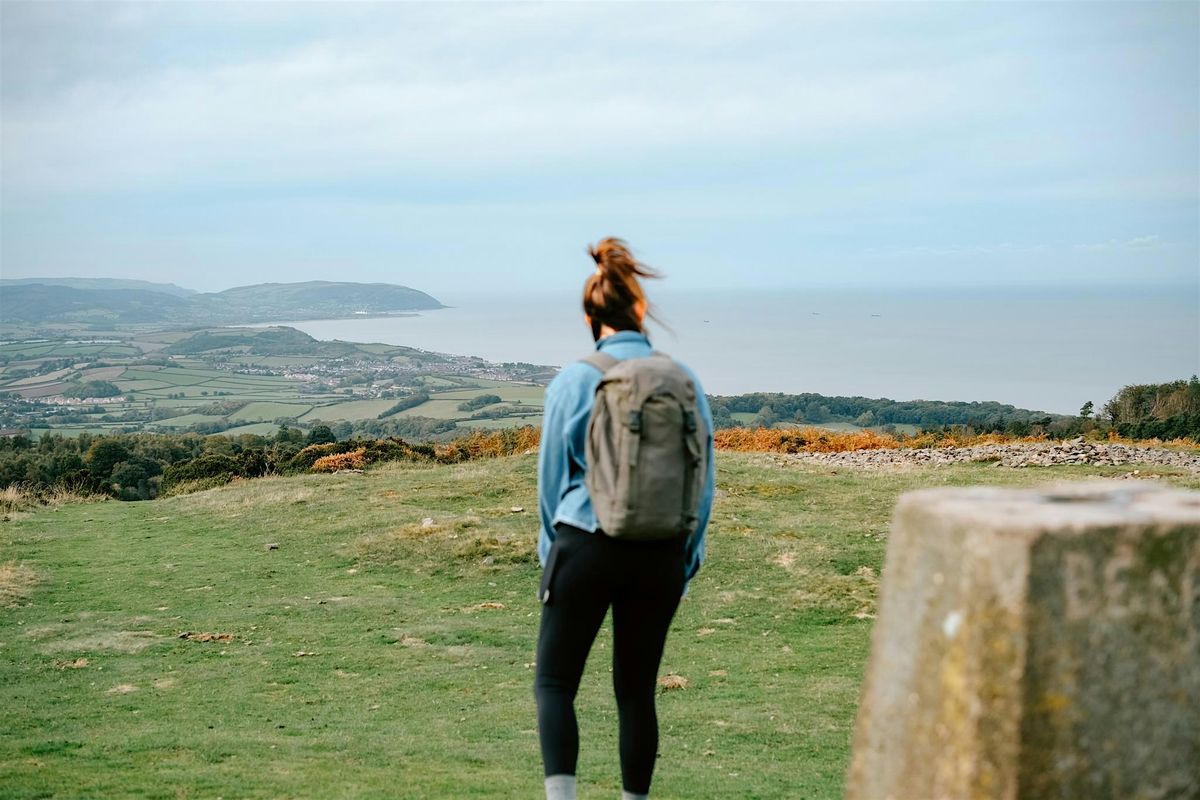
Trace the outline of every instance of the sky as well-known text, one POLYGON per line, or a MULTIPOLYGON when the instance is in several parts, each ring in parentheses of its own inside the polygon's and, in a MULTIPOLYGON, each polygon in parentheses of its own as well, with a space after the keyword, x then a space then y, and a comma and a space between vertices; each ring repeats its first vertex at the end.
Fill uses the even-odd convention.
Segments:
POLYGON ((1200 3, 482 3, 84 2, 0 0, 0 276, 103 276, 168 281, 206 292, 264 281, 343 280, 398 282, 431 292, 521 292, 577 284, 591 271, 584 245, 609 234, 622 236, 677 289, 766 289, 796 287, 1174 284, 1200 282, 1200 3))

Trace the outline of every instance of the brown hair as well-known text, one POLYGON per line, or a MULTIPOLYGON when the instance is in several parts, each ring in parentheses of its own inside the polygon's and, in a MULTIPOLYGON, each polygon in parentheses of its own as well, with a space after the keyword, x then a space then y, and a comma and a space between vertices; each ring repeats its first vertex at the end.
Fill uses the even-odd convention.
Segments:
POLYGON ((606 325, 618 331, 625 330, 641 331, 642 327, 634 308, 639 302, 646 304, 648 314, 654 318, 639 278, 661 278, 662 274, 637 260, 623 240, 609 236, 587 250, 596 264, 596 270, 585 282, 583 294, 583 310, 590 319, 594 339, 599 340, 601 327, 606 325))

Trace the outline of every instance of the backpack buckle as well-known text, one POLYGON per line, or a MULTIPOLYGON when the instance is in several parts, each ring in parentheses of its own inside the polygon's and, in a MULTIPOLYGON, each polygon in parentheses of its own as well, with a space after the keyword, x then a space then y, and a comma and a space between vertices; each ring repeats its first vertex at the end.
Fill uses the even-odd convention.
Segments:
POLYGON ((632 433, 640 433, 642 429, 642 412, 639 410, 629 411, 629 418, 628 426, 632 433))

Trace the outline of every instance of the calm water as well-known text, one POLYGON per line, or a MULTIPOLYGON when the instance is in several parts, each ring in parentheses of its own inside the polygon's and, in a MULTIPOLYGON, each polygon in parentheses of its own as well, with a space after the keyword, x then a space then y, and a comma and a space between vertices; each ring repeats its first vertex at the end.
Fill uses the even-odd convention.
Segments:
MULTIPOLYGON (((1125 384, 1182 379, 1200 371, 1200 289, 1187 287, 1172 289, 964 289, 931 291, 791 290, 772 292, 658 292, 651 295, 672 331, 651 325, 653 344, 690 364, 713 395, 757 391, 810 392, 898 399, 995 400, 1034 409, 1073 414, 1088 399, 1100 406, 1125 384)), ((563 365, 587 353, 591 346, 590 332, 583 325, 576 292, 528 297, 467 294, 438 296, 449 308, 410 317, 286 322, 320 339, 389 343, 494 360, 563 365)))

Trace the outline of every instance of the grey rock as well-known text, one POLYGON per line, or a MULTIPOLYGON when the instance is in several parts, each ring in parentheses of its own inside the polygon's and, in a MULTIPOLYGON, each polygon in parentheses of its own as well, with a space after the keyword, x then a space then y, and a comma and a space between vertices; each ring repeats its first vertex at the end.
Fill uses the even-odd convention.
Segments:
POLYGON ((1200 504, 1200 494, 1145 482, 1101 481, 1037 490, 1011 490, 983 487, 927 490, 904 495, 899 501, 889 539, 879 611, 856 729, 847 793, 849 800, 936 798, 940 800, 1037 800, 1055 798, 1200 798, 1200 504))

